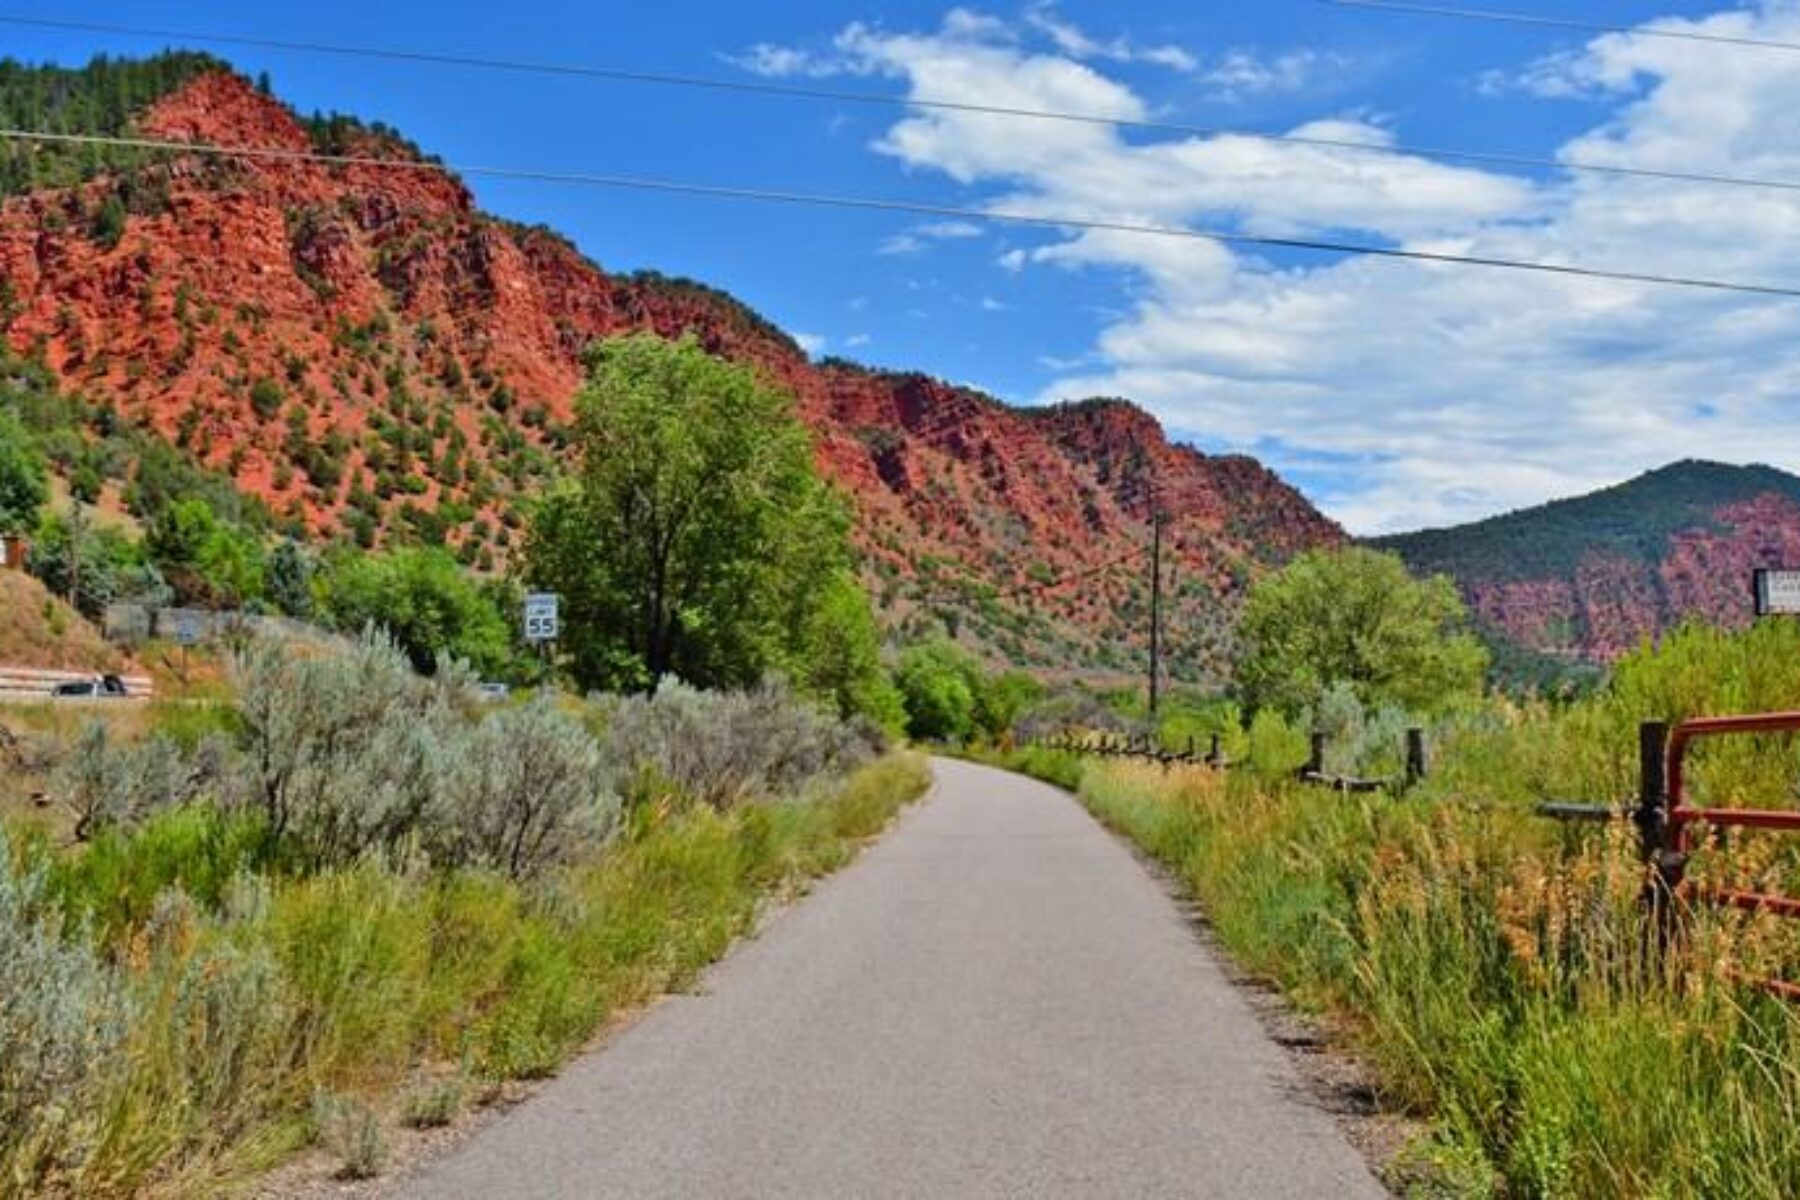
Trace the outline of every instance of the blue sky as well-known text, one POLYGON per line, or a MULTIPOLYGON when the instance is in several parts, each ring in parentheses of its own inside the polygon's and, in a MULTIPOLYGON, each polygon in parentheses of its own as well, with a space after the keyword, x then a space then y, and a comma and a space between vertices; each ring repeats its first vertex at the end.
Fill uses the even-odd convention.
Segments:
MULTIPOLYGON (((824 353, 929 371, 1023 404, 1097 392, 1131 395, 1202 449, 1257 452, 1358 532, 1450 522, 1585 489, 1690 453, 1800 468, 1800 314, 1795 304, 1294 254, 1253 254, 1188 243, 471 179, 485 208, 562 229, 606 268, 652 267, 726 288, 824 353)), ((1268 132, 1302 129, 1346 137, 1800 179, 1800 53, 1375 14, 1304 0, 925 4, 371 4, 243 5, 146 2, 18 7, 12 13, 188 30, 791 82, 899 96, 931 95, 1268 132)), ((1800 285, 1800 196, 1537 171, 1477 169, 1424 159, 810 101, 197 44, 272 78, 290 103, 386 120, 452 163, 611 173, 1278 233, 1800 285)), ((1694 21, 1672 26, 1800 41, 1800 3, 1627 2, 1603 5, 1609 22, 1694 21)), ((0 27, 7 54, 66 62, 159 48, 160 40, 0 27)), ((1598 5, 1535 0, 1530 11, 1591 20, 1598 5)))

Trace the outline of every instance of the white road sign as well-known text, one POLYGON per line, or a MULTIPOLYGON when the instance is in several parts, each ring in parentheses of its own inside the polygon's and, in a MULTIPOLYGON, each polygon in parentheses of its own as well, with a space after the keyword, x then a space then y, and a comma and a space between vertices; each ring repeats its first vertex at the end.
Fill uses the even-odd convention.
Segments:
POLYGON ((538 643, 556 641, 560 631, 559 612, 559 596, 554 593, 532 593, 525 596, 524 615, 524 635, 527 642, 538 643))
POLYGON ((1800 614, 1800 570, 1772 570, 1760 569, 1755 572, 1756 615, 1760 616, 1782 614, 1800 614))

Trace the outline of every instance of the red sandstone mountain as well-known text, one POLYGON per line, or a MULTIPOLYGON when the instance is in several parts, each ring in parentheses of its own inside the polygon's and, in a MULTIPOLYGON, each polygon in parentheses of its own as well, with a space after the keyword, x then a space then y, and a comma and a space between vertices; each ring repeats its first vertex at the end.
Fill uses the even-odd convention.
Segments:
MULTIPOLYGON (((395 137, 348 124, 328 130, 332 153, 410 163, 416 169, 184 155, 6 199, 0 210, 0 278, 7 291, 5 334, 16 351, 36 353, 67 382, 178 443, 319 536, 441 537, 474 564, 498 567, 516 543, 517 507, 553 470, 580 376, 579 353, 594 339, 634 331, 695 336, 709 351, 752 365, 795 395, 825 470, 853 497, 869 576, 889 623, 914 629, 935 618, 1017 662, 1125 669, 1139 657, 1146 623, 1146 547, 1153 490, 1169 516, 1171 662, 1178 673, 1201 678, 1224 666, 1234 605, 1247 580, 1304 548, 1341 540, 1341 532, 1277 477, 1248 458, 1212 457, 1168 442, 1152 417, 1120 400, 1024 411, 924 376, 812 362, 789 337, 728 296, 682 280, 608 274, 555 234, 482 215, 463 185, 395 137), (118 195, 132 202, 122 226, 97 237, 91 215, 118 195)), ((129 127, 144 136, 290 153, 318 150, 322 133, 233 73, 203 72, 137 114, 129 127)))

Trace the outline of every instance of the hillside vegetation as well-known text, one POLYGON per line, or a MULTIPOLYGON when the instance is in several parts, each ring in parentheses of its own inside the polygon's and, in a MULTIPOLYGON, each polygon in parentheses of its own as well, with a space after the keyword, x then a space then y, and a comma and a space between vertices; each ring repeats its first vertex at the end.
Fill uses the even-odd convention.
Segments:
POLYGON ((0 654, 0 666, 100 671, 119 671, 126 661, 80 614, 49 592, 39 580, 22 572, 0 569, 0 654))
MULTIPOLYGON (((221 476, 267 511, 272 527, 311 544, 436 548, 486 576, 517 568, 533 499, 566 478, 584 354, 593 343, 644 332, 695 342, 792 396, 822 472, 849 496, 860 576, 894 642, 955 635, 990 661, 1095 675, 1137 674, 1146 652, 1151 485, 1167 508, 1171 669, 1195 681, 1224 679, 1233 653, 1232 619, 1247 582, 1300 551, 1340 540, 1341 531, 1255 461, 1173 446, 1146 413, 1118 400, 1028 413, 917 373, 811 361, 777 324, 709 286, 647 272, 611 275, 553 232, 482 213, 453 174, 210 156, 115 157, 83 146, 16 150, 13 183, 0 208, 0 333, 16 355, 48 371, 64 391, 221 476)), ((16 67, 0 85, 19 121, 59 129, 391 159, 428 157, 391 130, 345 117, 303 118, 259 85, 205 56, 175 53, 135 63, 103 59, 83 69, 16 67)))
POLYGON ((1800 478, 1768 466, 1740 466, 1689 460, 1652 471, 1611 488, 1518 511, 1466 525, 1377 538, 1370 544, 1400 553, 1415 570, 1446 573, 1468 581, 1519 581, 1572 576, 1585 558, 1596 555, 1658 565, 1668 554, 1674 534, 1694 531, 1723 531, 1717 512, 1727 506, 1769 494, 1800 502, 1800 478))
POLYGON ((1758 567, 1800 565, 1800 478, 1772 468, 1687 461, 1651 472, 1615 487, 1467 525, 1377 539, 1371 544, 1399 553, 1416 572, 1453 575, 1513 677, 1555 681, 1570 664, 1608 662, 1693 615, 1731 626, 1748 621, 1751 572, 1758 567))

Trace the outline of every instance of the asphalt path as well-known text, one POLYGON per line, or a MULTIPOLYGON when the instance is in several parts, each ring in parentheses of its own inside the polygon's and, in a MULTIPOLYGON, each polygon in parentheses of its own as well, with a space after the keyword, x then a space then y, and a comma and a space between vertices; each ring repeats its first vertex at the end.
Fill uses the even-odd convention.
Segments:
POLYGON ((1067 1197, 1374 1198, 1386 1195, 1148 871, 1063 792, 999 771, 940 759, 934 791, 877 846, 707 973, 696 994, 674 997, 406 1185, 408 1196, 492 1200, 532 1197, 1067 1197))

